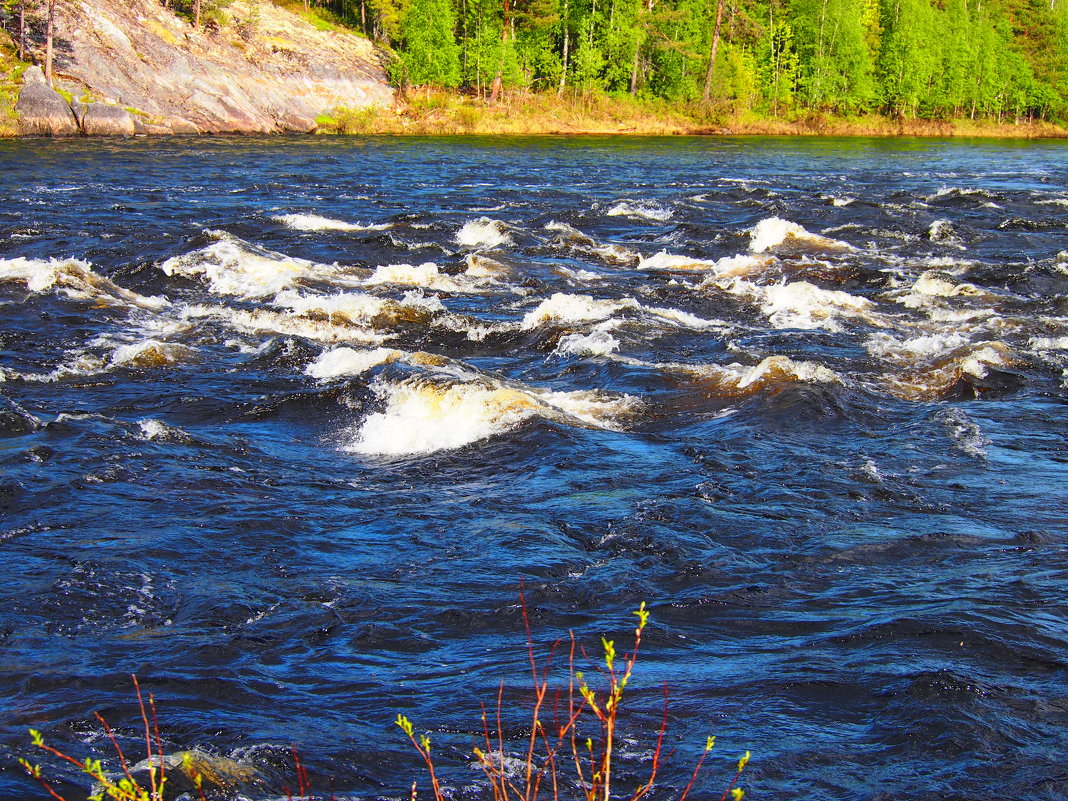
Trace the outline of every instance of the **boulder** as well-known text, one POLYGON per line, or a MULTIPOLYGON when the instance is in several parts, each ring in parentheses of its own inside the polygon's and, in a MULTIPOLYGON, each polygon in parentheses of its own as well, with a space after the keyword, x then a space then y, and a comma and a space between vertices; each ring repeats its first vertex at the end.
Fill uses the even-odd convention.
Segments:
POLYGON ((171 133, 182 135, 191 135, 201 133, 201 130, 193 123, 186 119, 179 117, 172 117, 167 122, 171 133))
POLYGON ((82 118, 82 130, 86 135, 95 136, 132 136, 136 132, 134 122, 129 112, 120 106, 102 103, 90 103, 85 106, 82 118))
POLYGON ((47 85, 40 67, 34 66, 24 72, 24 84, 15 108, 19 118, 19 135, 71 136, 79 133, 78 123, 70 106, 61 96, 47 85))
POLYGON ((150 760, 143 760, 130 768, 130 773, 143 788, 151 787, 149 768, 154 767, 159 771, 162 765, 166 780, 162 796, 165 801, 200 798, 201 792, 197 786, 197 777, 200 776, 203 793, 209 798, 225 798, 230 799, 250 796, 263 797, 269 793, 270 777, 258 767, 246 761, 206 753, 197 749, 155 756, 150 760))

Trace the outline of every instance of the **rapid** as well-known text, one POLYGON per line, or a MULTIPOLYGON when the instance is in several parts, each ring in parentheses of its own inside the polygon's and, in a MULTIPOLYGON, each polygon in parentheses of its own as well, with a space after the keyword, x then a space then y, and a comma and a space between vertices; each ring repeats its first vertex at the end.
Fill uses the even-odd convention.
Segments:
MULTIPOLYGON (((1068 794, 1068 182, 1065 142, 627 137, 512 139, 277 138, 0 142, 0 798, 44 798, 14 759, 32 757, 27 727, 80 758, 110 751, 92 713, 100 710, 132 752, 143 735, 129 674, 156 697, 165 751, 200 748, 283 774, 295 744, 321 798, 406 799, 422 765, 392 721, 401 712, 435 740, 441 777, 453 799, 488 795, 470 752, 503 679, 510 707, 530 701, 520 584, 539 650, 571 631, 596 661, 602 634, 625 648, 642 600, 652 613, 628 697, 618 788, 644 777, 668 694, 667 763, 650 798, 677 799, 709 733, 718 739, 691 798, 719 798, 740 752, 754 753, 743 785, 750 799, 1064 799, 1068 794)), ((79 777, 56 766, 54 775, 73 800, 79 777)), ((518 752, 525 736, 518 715, 507 733, 518 752)))

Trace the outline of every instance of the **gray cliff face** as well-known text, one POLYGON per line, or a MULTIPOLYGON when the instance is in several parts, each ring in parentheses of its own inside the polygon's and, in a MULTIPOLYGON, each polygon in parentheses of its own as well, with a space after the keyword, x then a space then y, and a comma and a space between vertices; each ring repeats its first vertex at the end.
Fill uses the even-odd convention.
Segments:
POLYGON ((365 39, 344 31, 319 31, 299 17, 264 0, 255 5, 255 16, 245 20, 239 15, 252 4, 233 3, 234 18, 219 31, 199 31, 161 6, 158 0, 57 0, 56 86, 74 96, 73 108, 39 79, 39 71, 26 80, 19 103, 20 131, 25 134, 66 135, 80 132, 92 135, 113 135, 187 133, 261 133, 314 131, 316 117, 338 106, 353 108, 389 105, 394 97, 374 46, 365 39))

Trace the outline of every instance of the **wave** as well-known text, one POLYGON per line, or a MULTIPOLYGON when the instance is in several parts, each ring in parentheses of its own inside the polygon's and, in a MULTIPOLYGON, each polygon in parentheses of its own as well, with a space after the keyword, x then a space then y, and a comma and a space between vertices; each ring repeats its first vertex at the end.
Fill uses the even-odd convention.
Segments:
POLYGON ((313 214, 300 213, 273 216, 272 219, 294 230, 308 232, 335 231, 358 232, 387 230, 393 226, 388 223, 366 225, 336 220, 313 214))
POLYGON ((882 326, 887 324, 875 311, 875 304, 870 300, 839 290, 826 290, 808 282, 801 281, 762 286, 740 278, 703 283, 702 286, 712 286, 760 306, 762 312, 767 315, 772 326, 778 329, 822 329, 834 332, 842 331, 839 321, 843 318, 856 318, 872 324, 882 326))
POLYGON ((836 252, 846 252, 854 249, 847 243, 809 232, 799 224, 776 217, 772 217, 760 221, 750 231, 750 250, 754 253, 774 252, 781 250, 794 250, 836 252))
POLYGON ((749 276, 764 272, 773 263, 770 257, 747 254, 725 257, 715 260, 709 260, 686 256, 669 254, 665 251, 661 251, 653 256, 641 259, 637 269, 651 271, 710 272, 716 277, 749 276))
POLYGON ((559 340, 555 352, 562 355, 591 356, 607 356, 613 353, 619 348, 620 342, 607 331, 597 330, 588 335, 576 334, 566 335, 559 340))
POLYGON ((513 244, 507 225, 499 220, 483 217, 477 220, 469 221, 464 224, 455 236, 456 243, 464 247, 474 249, 494 249, 513 244))
POLYGON ((998 341, 985 341, 966 344, 921 364, 885 378, 884 385, 889 393, 904 400, 926 401, 943 399, 963 391, 978 395, 986 389, 983 383, 990 375, 992 370, 1005 371, 1023 363, 1021 358, 1005 343, 998 341))
POLYGON ((521 330, 531 330, 541 325, 552 323, 557 324, 576 323, 606 320, 623 311, 629 310, 677 326, 699 329, 719 327, 722 323, 703 319, 683 311, 669 308, 647 307, 630 298, 617 300, 597 299, 587 295, 575 295, 563 293, 555 293, 525 315, 520 325, 521 330))
POLYGON ((921 274, 906 291, 893 293, 894 300, 909 308, 924 308, 947 298, 966 298, 991 301, 997 298, 994 294, 970 283, 957 281, 951 277, 936 271, 928 270, 921 274))
POLYGON ((367 416, 356 428, 346 450, 364 455, 392 457, 419 455, 460 448, 513 430, 530 418, 541 417, 565 424, 616 430, 618 418, 628 413, 636 403, 629 396, 611 397, 592 391, 559 392, 511 386, 485 377, 468 381, 419 376, 398 382, 379 378, 371 386, 384 408, 367 416))
POLYGON ((419 265, 395 264, 379 266, 364 283, 368 285, 386 284, 423 287, 431 290, 455 293, 464 293, 477 292, 485 281, 481 276, 452 276, 442 272, 437 263, 427 262, 419 265))
POLYGON ((834 371, 817 363, 794 360, 785 356, 775 355, 767 357, 755 366, 747 366, 736 363, 725 365, 681 365, 677 364, 659 365, 662 369, 686 373, 699 379, 705 392, 717 397, 742 397, 776 390, 791 384, 833 384, 842 383, 842 378, 834 371))
POLYGON ((75 259, 54 259, 42 260, 19 257, 12 259, 0 259, 0 282, 10 281, 24 284, 29 291, 36 294, 55 291, 75 299, 122 305, 130 305, 147 310, 160 310, 170 305, 166 298, 155 296, 144 296, 119 286, 107 278, 95 273, 88 262, 75 259))
POLYGON ((654 202, 638 201, 622 201, 612 206, 606 213, 607 216, 622 216, 649 220, 659 222, 665 222, 673 217, 672 211, 654 202))
POLYGON ((164 274, 206 280, 213 293, 248 299, 262 299, 311 280, 346 283, 343 269, 337 265, 324 265, 261 248, 223 231, 214 231, 210 234, 218 240, 200 249, 167 260, 159 267, 164 274))

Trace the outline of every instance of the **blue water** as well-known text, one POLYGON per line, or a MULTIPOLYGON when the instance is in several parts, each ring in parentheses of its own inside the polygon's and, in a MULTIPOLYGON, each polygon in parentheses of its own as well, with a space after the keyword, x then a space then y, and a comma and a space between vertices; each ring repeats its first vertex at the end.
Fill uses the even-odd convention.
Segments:
MULTIPOLYGON (((597 662, 602 634, 626 646, 641 601, 652 611, 625 706, 619 797, 645 773, 669 688, 668 761, 650 798, 677 798, 709 733, 718 739, 690 798, 719 798, 742 751, 754 754, 741 783, 751 799, 1062 799, 1068 795, 1068 605, 1068 445, 1064 421, 1068 356, 1068 147, 1064 143, 809 139, 290 139, 0 141, 0 575, 0 797, 45 798, 14 760, 33 757, 28 726, 79 758, 108 753, 92 713, 100 711, 135 755, 141 730, 129 674, 156 696, 165 751, 202 748, 286 777, 289 745, 296 744, 322 797, 400 798, 425 774, 393 721, 402 712, 434 740, 441 777, 453 798, 487 795, 470 753, 481 729, 480 709, 505 681, 507 752, 522 752, 529 690, 520 583, 539 652, 571 630, 597 662)), ((80 777, 51 765, 64 794, 78 798, 80 777)), ((276 786, 250 796, 284 797, 276 786)))

